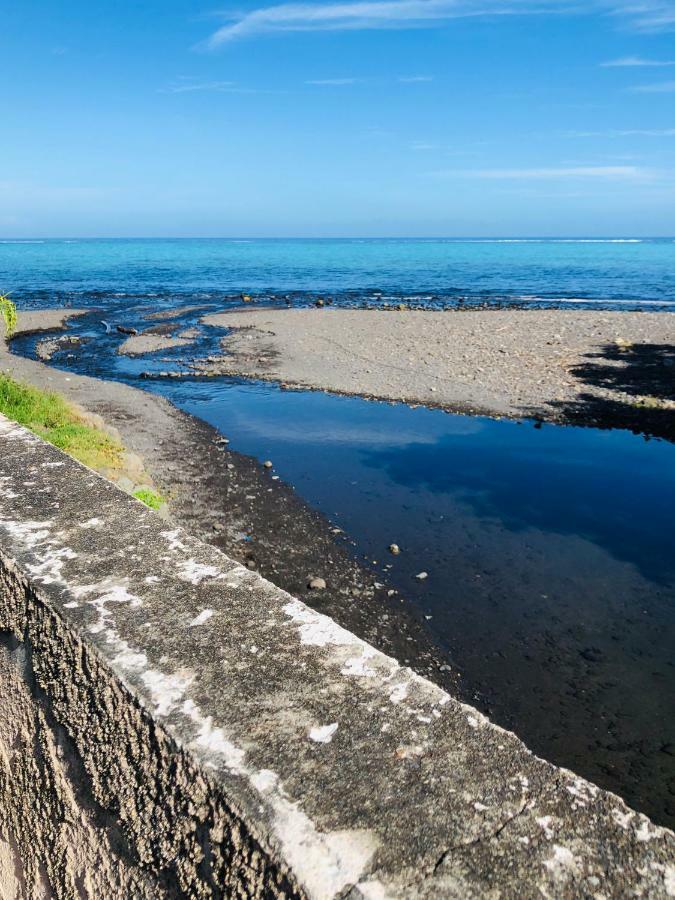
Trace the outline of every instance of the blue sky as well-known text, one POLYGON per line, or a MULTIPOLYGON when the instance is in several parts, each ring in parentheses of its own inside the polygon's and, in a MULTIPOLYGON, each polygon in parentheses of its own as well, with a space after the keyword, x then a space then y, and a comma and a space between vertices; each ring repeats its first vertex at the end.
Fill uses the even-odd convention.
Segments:
POLYGON ((671 235, 675 233, 675 0, 464 0, 372 0, 352 2, 206 4, 185 0, 131 2, 104 0, 25 0, 3 8, 0 47, 3 70, 0 104, 3 137, 0 153, 0 235, 17 236, 671 235))

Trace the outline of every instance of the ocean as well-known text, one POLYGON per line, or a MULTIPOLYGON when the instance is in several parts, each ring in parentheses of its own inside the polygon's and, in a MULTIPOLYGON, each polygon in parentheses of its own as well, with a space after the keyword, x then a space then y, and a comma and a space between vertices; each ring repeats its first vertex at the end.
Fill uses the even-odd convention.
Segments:
POLYGON ((48 300, 57 304, 105 306, 122 298, 142 298, 158 304, 222 299, 248 293, 275 303, 289 293, 298 304, 324 294, 339 304, 380 304, 402 300, 436 308, 457 305, 508 304, 667 309, 675 307, 675 240, 671 238, 647 239, 462 239, 233 240, 229 239, 0 240, 0 291, 9 292, 23 306, 37 306, 48 300))

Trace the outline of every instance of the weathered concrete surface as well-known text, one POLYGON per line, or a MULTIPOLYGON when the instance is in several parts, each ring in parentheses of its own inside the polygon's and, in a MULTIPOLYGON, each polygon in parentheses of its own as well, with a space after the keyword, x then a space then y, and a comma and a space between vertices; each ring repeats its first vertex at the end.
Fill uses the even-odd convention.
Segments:
MULTIPOLYGON (((248 570, 162 521, 135 501, 17 426, 0 420, 0 625, 30 659, 30 687, 52 730, 64 736, 84 811, 92 809, 111 846, 104 863, 139 881, 138 896, 155 880, 155 896, 169 896, 172 884, 183 896, 288 896, 374 898, 675 896, 675 837, 584 780, 534 757, 517 738, 248 570)), ((56 896, 69 896, 45 850, 49 842, 24 844, 16 819, 27 812, 7 814, 13 789, 5 777, 0 805, 0 861, 39 855, 33 866, 56 896)), ((49 801, 36 825, 51 830, 59 817, 58 803, 49 801)), ((1 734, 3 759, 12 757, 12 735, 1 734)))

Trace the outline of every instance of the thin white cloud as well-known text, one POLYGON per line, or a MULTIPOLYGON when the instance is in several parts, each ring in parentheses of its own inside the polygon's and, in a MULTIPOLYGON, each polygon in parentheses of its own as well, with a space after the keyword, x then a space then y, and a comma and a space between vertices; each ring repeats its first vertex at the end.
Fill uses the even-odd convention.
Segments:
POLYGON ((655 60, 632 56, 621 58, 604 62, 599 65, 604 68, 641 67, 668 67, 675 66, 675 61, 667 60, 655 60))
POLYGON ((543 180, 576 179, 629 180, 651 178, 654 174, 648 170, 633 166, 575 166, 573 167, 561 167, 490 169, 460 170, 445 170, 429 173, 436 177, 448 177, 471 178, 494 180, 543 180))
POLYGON ((167 87, 159 89, 157 93, 170 94, 199 93, 216 93, 249 95, 254 94, 273 94, 281 91, 247 87, 242 86, 230 81, 197 81, 183 76, 167 87))
POLYGON ((565 137, 574 138, 613 138, 636 137, 653 137, 657 138, 670 137, 675 137, 675 128, 667 128, 663 129, 613 129, 601 131, 569 131, 565 133, 565 137))
POLYGON ((626 17, 634 27, 639 30, 648 32, 665 31, 675 30, 675 2, 671 0, 635 0, 609 0, 610 11, 616 15, 626 17))
POLYGON ((360 83, 361 79, 350 77, 352 78, 339 78, 317 79, 307 80, 304 84, 320 86, 345 86, 360 83))
POLYGON ((433 76, 419 75, 413 76, 399 76, 397 80, 401 83, 406 84, 425 83, 433 81, 433 76))
POLYGON ((636 86, 630 89, 634 93, 671 93, 675 92, 675 80, 662 82, 636 86))
POLYGON ((226 81, 213 81, 203 82, 181 81, 171 85, 163 90, 163 92, 170 93, 209 92, 230 92, 238 88, 234 82, 226 81))
POLYGON ((212 49, 238 38, 260 33, 411 28, 447 20, 468 17, 497 16, 554 11, 560 4, 560 0, 454 0, 356 0, 358 2, 310 3, 285 3, 253 10, 218 29, 206 42, 206 46, 212 49))
POLYGON ((639 31, 662 31, 675 30, 675 0, 590 0, 584 5, 568 0, 352 0, 352 2, 288 3, 260 7, 235 16, 213 33, 204 44, 205 48, 214 49, 236 39, 263 33, 280 33, 429 27, 458 18, 549 14, 600 15, 617 17, 639 31))

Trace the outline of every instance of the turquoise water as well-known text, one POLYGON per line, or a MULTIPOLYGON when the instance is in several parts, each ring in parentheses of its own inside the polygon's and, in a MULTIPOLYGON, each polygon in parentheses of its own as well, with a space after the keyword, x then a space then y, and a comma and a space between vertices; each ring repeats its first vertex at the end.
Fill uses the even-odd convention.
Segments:
POLYGON ((675 304, 675 239, 642 239, 491 240, 469 239, 369 240, 75 240, 15 241, 7 239, 0 242, 0 290, 11 293, 21 305, 34 306, 48 300, 59 303, 108 305, 123 297, 146 298, 158 304, 179 299, 222 299, 224 295, 248 292, 274 301, 289 292, 297 303, 321 292, 339 303, 382 303, 408 296, 423 305, 441 306, 459 303, 602 304, 622 307, 675 304))

